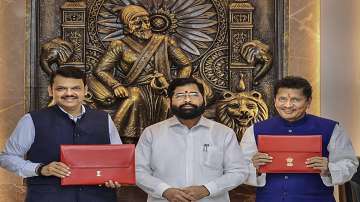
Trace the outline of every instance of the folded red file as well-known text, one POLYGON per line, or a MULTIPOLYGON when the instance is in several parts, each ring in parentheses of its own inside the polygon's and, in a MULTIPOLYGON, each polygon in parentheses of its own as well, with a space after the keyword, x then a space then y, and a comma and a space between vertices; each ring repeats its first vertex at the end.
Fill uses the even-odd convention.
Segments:
POLYGON ((61 185, 87 185, 102 184, 107 181, 111 180, 116 181, 122 184, 135 184, 135 145, 131 144, 124 144, 120 145, 61 145, 61 161, 70 167, 71 175, 61 179, 61 185))
POLYGON ((260 167, 259 169, 261 173, 318 173, 321 171, 306 167, 305 161, 309 158, 317 156, 322 156, 322 135, 258 135, 258 148, 259 152, 266 153, 273 157, 272 162, 260 167))

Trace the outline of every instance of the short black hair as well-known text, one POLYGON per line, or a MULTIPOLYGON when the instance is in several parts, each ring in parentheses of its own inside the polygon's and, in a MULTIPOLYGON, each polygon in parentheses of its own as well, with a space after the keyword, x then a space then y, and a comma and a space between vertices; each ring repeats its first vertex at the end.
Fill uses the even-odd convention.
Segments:
POLYGON ((85 87, 86 85, 86 75, 84 71, 77 67, 70 66, 68 67, 64 67, 60 68, 55 71, 52 72, 50 76, 50 81, 49 81, 51 86, 53 86, 54 80, 56 76, 61 76, 67 78, 82 79, 85 87))
POLYGON ((274 87, 274 96, 275 98, 277 94, 279 89, 281 88, 298 89, 302 89, 303 94, 307 99, 308 101, 312 96, 312 88, 309 82, 305 79, 301 77, 297 76, 287 76, 282 79, 278 81, 277 82, 274 87))
POLYGON ((167 92, 170 99, 174 94, 175 89, 178 87, 187 85, 191 84, 195 84, 199 90, 202 95, 204 95, 204 88, 202 84, 200 83, 195 79, 191 77, 187 78, 177 78, 171 81, 171 84, 170 82, 167 92))

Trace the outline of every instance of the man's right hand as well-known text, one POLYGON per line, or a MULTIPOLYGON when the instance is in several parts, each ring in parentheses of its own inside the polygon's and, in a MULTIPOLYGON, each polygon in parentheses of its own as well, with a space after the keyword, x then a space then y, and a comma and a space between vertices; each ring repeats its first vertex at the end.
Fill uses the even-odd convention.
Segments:
POLYGON ((252 158, 252 162, 255 168, 258 169, 260 168, 258 167, 266 164, 272 162, 273 157, 272 157, 265 153, 261 153, 259 152, 255 154, 252 158))
POLYGON ((167 199, 170 202, 187 202, 196 201, 196 199, 183 191, 181 189, 175 188, 170 188, 166 190, 165 190, 163 194, 163 197, 167 199))
POLYGON ((114 93, 116 97, 125 98, 123 97, 128 97, 128 90, 123 86, 116 86, 118 87, 114 88, 114 93))
POLYGON ((55 176, 61 178, 63 178, 68 176, 71 174, 70 169, 68 166, 61 162, 56 162, 54 161, 42 167, 42 168, 40 171, 43 176, 55 176))

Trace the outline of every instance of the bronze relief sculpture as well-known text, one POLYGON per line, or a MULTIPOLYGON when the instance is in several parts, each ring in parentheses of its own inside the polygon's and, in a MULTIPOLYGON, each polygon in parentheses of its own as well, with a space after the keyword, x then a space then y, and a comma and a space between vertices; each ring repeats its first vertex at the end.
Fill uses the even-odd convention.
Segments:
POLYGON ((263 95, 258 91, 253 91, 254 87, 260 84, 261 80, 271 69, 273 60, 269 46, 259 40, 252 40, 253 23, 253 12, 254 8, 251 3, 245 0, 230 2, 218 0, 207 1, 193 0, 166 1, 162 0, 146 1, 147 0, 111 1, 90 0, 86 2, 80 1, 71 1, 62 6, 64 19, 63 26, 67 24, 74 25, 78 22, 80 27, 87 25, 87 37, 67 37, 81 35, 82 29, 63 29, 63 39, 55 39, 42 45, 41 67, 48 75, 56 62, 58 68, 73 64, 83 64, 84 70, 88 72, 88 81, 89 91, 87 103, 93 107, 107 110, 112 116, 121 136, 126 143, 132 143, 136 142, 143 129, 147 126, 165 119, 169 116, 169 108, 166 98, 166 88, 170 80, 175 77, 184 77, 195 76, 204 84, 207 93, 209 117, 217 120, 233 128, 237 133, 239 141, 246 127, 255 122, 267 118, 269 113, 263 95), (85 60, 76 52, 85 47, 85 60), (247 109, 247 113, 255 113, 250 116, 241 114, 243 109, 247 109), (249 108, 249 102, 255 102, 254 106, 258 111, 249 108), (230 9, 230 21, 226 18, 227 9, 230 9), (243 116, 247 117, 247 122, 243 123, 243 116), (229 27, 231 32, 226 32, 229 27))
MULTIPOLYGON (((271 103, 272 99, 272 81, 280 77, 281 73, 279 56, 274 57, 277 47, 274 27, 257 27, 272 24, 260 22, 260 19, 275 18, 275 6, 282 0, 269 0, 265 7, 262 0, 131 0, 73 0, 64 2, 49 0, 62 9, 62 21, 58 26, 62 36, 44 37, 42 48, 42 55, 39 63, 46 74, 55 68, 65 68, 69 65, 75 65, 87 72, 89 92, 86 102, 92 107, 106 110, 112 116, 124 143, 136 143, 143 129, 147 126, 165 119, 169 116, 169 107, 166 98, 166 88, 171 78, 195 76, 205 87, 207 98, 206 116, 235 129, 239 142, 247 127, 254 123, 268 118, 272 113, 271 103), (265 35, 261 30, 268 30, 265 35), (48 38, 59 38, 52 41, 48 38)), ((253 201, 253 192, 250 188, 245 195, 241 195, 241 201, 253 201)))
POLYGON ((149 14, 145 9, 139 6, 131 5, 123 7, 120 11, 120 17, 124 25, 126 34, 124 38, 112 41, 94 71, 95 74, 105 86, 113 90, 113 94, 122 101, 121 102, 113 117, 115 123, 125 143, 126 142, 134 142, 145 127, 167 118, 169 107, 166 98, 166 89, 172 77, 170 70, 171 65, 177 66, 177 77, 190 77, 192 70, 190 60, 176 44, 176 42, 167 36, 153 33, 150 28, 149 14), (116 68, 118 74, 112 74, 116 68))
MULTIPOLYGON (((185 0, 175 1, 139 1, 139 2, 113 1, 102 4, 93 4, 90 8, 90 16, 95 10, 100 13, 97 19, 98 38, 94 39, 90 33, 90 39, 94 45, 107 46, 107 49, 99 59, 98 64, 92 64, 94 74, 105 87, 111 91, 113 96, 117 98, 118 107, 113 114, 113 118, 118 128, 124 142, 135 143, 143 129, 147 126, 167 118, 169 114, 169 108, 166 98, 166 88, 170 80, 175 77, 190 77, 197 65, 193 63, 206 52, 214 42, 217 23, 214 5, 203 1, 185 0)), ((92 89, 93 99, 100 100, 95 94, 99 94, 98 88, 102 85, 95 85, 96 89, 92 89)), ((208 97, 212 95, 211 88, 199 78, 205 87, 208 97)), ((110 94, 106 100, 113 100, 110 94)), ((103 95, 108 93, 99 93, 103 95)))
POLYGON ((218 103, 216 109, 217 121, 226 125, 234 130, 237 136, 239 143, 246 129, 253 124, 259 121, 266 120, 268 117, 268 109, 266 104, 262 98, 262 96, 259 92, 255 91, 248 92, 242 92, 238 93, 226 92, 223 94, 223 98, 218 103))

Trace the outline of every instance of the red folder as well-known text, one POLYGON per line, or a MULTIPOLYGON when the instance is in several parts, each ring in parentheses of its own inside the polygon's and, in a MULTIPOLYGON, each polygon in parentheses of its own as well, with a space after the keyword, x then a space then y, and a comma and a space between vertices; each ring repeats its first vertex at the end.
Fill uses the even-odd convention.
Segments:
POLYGON ((307 168, 305 162, 307 158, 318 156, 322 156, 322 135, 258 135, 258 148, 259 152, 266 153, 273 157, 272 162, 260 167, 259 170, 262 173, 319 173, 321 170, 316 170, 312 168, 307 168))
POLYGON ((89 185, 102 184, 107 181, 111 180, 116 181, 122 184, 135 184, 135 145, 131 144, 117 145, 61 145, 61 161, 70 167, 71 175, 61 179, 61 185, 89 185))

